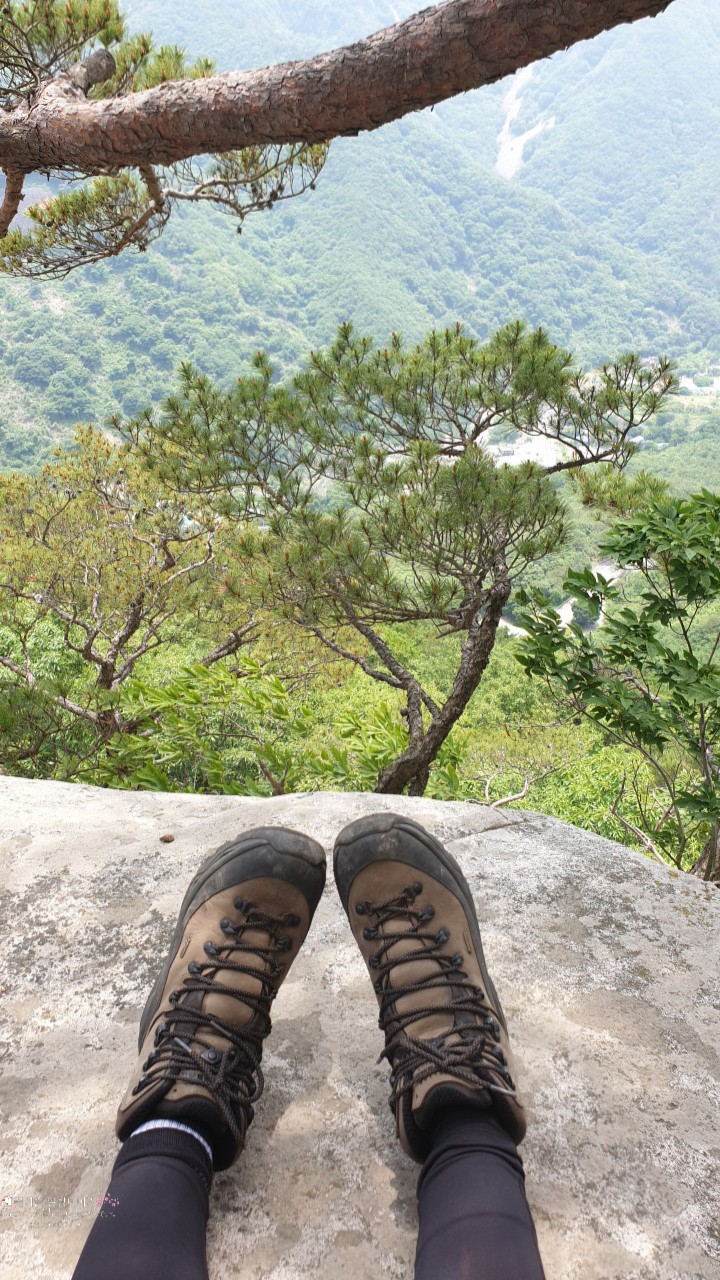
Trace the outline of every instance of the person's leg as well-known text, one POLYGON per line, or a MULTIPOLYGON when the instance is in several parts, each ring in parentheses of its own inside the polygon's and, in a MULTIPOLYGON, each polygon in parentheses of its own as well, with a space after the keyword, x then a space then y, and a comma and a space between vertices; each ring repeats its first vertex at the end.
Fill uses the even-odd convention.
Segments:
POLYGON ((206 1253, 206 1231, 212 1175, 212 1157, 199 1138, 187 1130, 164 1128, 136 1131, 123 1145, 113 1167, 110 1184, 73 1276, 73 1280, 201 1280, 208 1280, 206 1253))
POLYGON ((454 1280, 545 1280, 535 1230, 525 1195, 523 1166, 515 1143, 491 1113, 459 1107, 440 1111, 430 1131, 430 1148, 418 1181, 419 1232, 415 1265, 415 1280, 437 1280, 446 1275, 454 1280))
POLYGON ((543 1280, 533 1223, 524 1194, 524 1176, 516 1145, 525 1135, 526 1118, 517 1087, 504 1014, 486 965, 472 894, 456 860, 421 826, 399 815, 382 812, 346 826, 335 844, 334 867, 337 888, 376 991, 387 1058, 392 1066, 390 1103, 403 1150, 423 1166, 418 1188, 420 1226, 416 1280, 543 1280))
POLYGON ((185 895, 169 953, 160 969, 140 1021, 140 1056, 117 1115, 116 1133, 124 1144, 114 1165, 111 1181, 76 1269, 75 1280, 207 1280, 205 1236, 212 1171, 226 1169, 238 1158, 264 1084, 260 1065, 264 1038, 270 1033, 272 1002, 306 935, 325 882, 325 853, 320 845, 298 833, 279 828, 259 828, 219 848, 200 868, 185 895))

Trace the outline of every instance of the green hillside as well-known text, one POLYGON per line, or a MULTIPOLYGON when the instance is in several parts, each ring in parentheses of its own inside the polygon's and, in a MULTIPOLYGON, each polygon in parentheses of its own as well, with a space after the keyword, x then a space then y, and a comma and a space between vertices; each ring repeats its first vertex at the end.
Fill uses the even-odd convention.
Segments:
MULTIPOLYGON (((229 219, 188 208, 148 253, 49 282, 4 281, 0 307, 0 462, 27 467, 77 419, 103 420, 114 411, 128 413, 168 392, 177 361, 188 356, 214 376, 229 381, 258 346, 270 350, 280 371, 296 367, 310 347, 329 339, 342 318, 378 335, 400 328, 410 337, 459 318, 480 335, 521 314, 590 363, 631 347, 646 353, 669 352, 691 369, 720 358, 720 269, 716 234, 720 96, 720 16, 711 0, 679 0, 659 19, 615 31, 539 64, 519 92, 522 107, 511 129, 516 135, 553 116, 556 123, 526 144, 524 165, 511 180, 495 171, 509 83, 490 87, 360 138, 335 142, 316 192, 248 222, 240 238, 229 219)), ((137 0, 130 12, 131 25, 216 57, 219 66, 250 66, 309 53, 356 38, 415 9, 414 0, 374 0, 346 8, 320 0, 160 4, 158 0, 137 0)))
MULTIPOLYGON (((410 341, 458 319, 481 338, 518 316, 542 328, 588 366, 628 351, 676 357, 682 384, 644 428, 629 474, 647 467, 680 495, 720 487, 720 260, 717 246, 720 88, 720 13, 714 0, 676 0, 664 15, 566 51, 508 80, 358 138, 336 141, 314 192, 248 221, 241 234, 227 217, 185 207, 150 251, 45 283, 3 279, 0 301, 0 467, 32 471, 54 442, 69 439, 73 423, 131 414, 177 389, 177 365, 184 359, 227 386, 260 347, 270 351, 279 377, 295 370, 346 321, 380 338, 400 329, 410 341)), ((5 475, 3 492, 5 576, 3 646, 12 657, 0 680, 1 770, 129 787, 265 794, 270 788, 366 790, 409 741, 399 690, 368 677, 363 666, 329 660, 266 594, 269 556, 263 545, 259 578, 231 522, 211 523, 217 559, 182 583, 167 555, 166 519, 194 540, 200 527, 153 490, 157 475, 137 472, 138 507, 123 521, 97 484, 94 459, 107 443, 101 438, 64 462, 57 481, 5 475), (91 612, 136 609, 168 564, 180 593, 162 622, 162 648, 147 647, 108 697, 85 646, 70 649, 66 607, 25 602, 24 583, 57 578, 58 561, 91 612), (232 658, 204 671, 196 664, 246 616, 253 599, 262 601, 250 667, 232 658), (52 520, 63 543, 49 544, 45 501, 74 509, 75 526, 52 520), (84 558, 100 563, 100 607, 84 558), (123 730, 107 739, 108 709, 123 730)), ((513 801, 643 848, 648 831, 677 866, 689 866, 704 846, 704 818, 681 846, 657 774, 601 724, 557 708, 541 679, 528 680, 517 660, 520 642, 502 629, 481 684, 437 758, 427 793, 441 798, 513 801)), ((184 1, 134 0, 130 23, 230 67, 298 58, 360 37, 416 9, 417 0, 364 0, 345 7, 323 0, 184 1)), ((589 601, 576 602, 567 570, 597 564, 606 517, 587 508, 567 475, 553 477, 568 515, 568 538, 526 569, 521 584, 543 588, 553 605, 585 626, 594 620, 589 601)), ((423 612, 415 622, 380 623, 383 639, 435 702, 444 702, 456 682, 460 650, 458 631, 445 632, 423 612)), ((717 608, 710 598, 695 618, 704 653, 717 641, 717 608)), ((671 756, 667 768, 683 788, 699 781, 684 756, 671 756)), ((504 623, 527 626, 517 594, 507 602, 504 623)), ((627 574, 622 588, 634 608, 641 599, 637 575, 627 574)), ((454 534, 459 516, 486 508, 472 497, 447 521, 454 534)), ((284 584, 289 555, 287 538, 277 550, 284 584)), ((116 479, 121 505, 133 485, 116 479)))

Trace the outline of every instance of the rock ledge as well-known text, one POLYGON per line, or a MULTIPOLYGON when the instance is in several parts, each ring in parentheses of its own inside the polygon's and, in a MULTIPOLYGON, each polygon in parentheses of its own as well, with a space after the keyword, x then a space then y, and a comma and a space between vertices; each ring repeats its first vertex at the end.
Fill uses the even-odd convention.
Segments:
MULTIPOLYGON (((169 937, 186 884, 206 851, 259 822, 293 826, 331 846, 346 821, 380 809, 396 809, 426 824, 459 858, 476 898, 489 964, 503 1001, 532 1121, 522 1152, 548 1280, 709 1280, 720 1275, 720 994, 720 893, 622 847, 540 815, 454 803, 329 793, 264 800, 125 792, 0 778, 3 947, 0 1052, 2 1063, 2 1168, 0 1247, 3 1275, 21 1280, 70 1277, 115 1156, 114 1113, 134 1060, 138 1015, 169 937)), ((334 889, 332 873, 307 943, 276 1003, 273 1032, 265 1047, 266 1086, 242 1161, 215 1181, 209 1248, 211 1276, 228 1280, 331 1280, 345 1273, 361 1280, 411 1276, 415 1237, 414 1169, 395 1143, 387 1101, 387 1068, 374 1063, 381 1046, 375 1001, 334 889)))

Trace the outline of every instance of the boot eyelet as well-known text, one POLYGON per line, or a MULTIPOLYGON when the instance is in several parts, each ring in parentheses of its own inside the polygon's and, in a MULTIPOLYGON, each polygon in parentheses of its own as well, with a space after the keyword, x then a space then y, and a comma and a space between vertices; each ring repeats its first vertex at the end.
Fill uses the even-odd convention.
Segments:
POLYGON ((161 1023, 156 1029, 154 1041, 155 1046, 157 1047, 168 1031, 168 1025, 165 1023, 161 1023))
POLYGON ((219 954, 219 950, 216 944, 211 941, 206 941, 204 944, 203 949, 207 955, 212 956, 216 956, 219 954))
POLYGON ((451 958, 451 963, 454 968, 459 968, 462 966, 464 958, 461 952, 456 952, 451 958))
POLYGON ((376 993, 380 994, 382 991, 382 985, 381 980, 377 979, 373 984, 374 989, 376 993))
POLYGON ((364 902, 360 902, 356 904, 355 910, 358 915, 362 915, 366 914, 366 906, 364 902))
POLYGON ((272 968, 270 976, 275 977, 280 977, 285 971, 285 966, 281 964, 277 964, 272 968))
POLYGON ((423 890, 423 885, 419 882, 414 882, 410 887, 410 892, 412 892, 413 896, 417 896, 421 894, 423 890))
POLYGON ((211 1047, 204 1051, 201 1058, 209 1063, 215 1063, 220 1060, 221 1055, 216 1049, 211 1047))
POLYGON ((226 916, 220 923, 220 928, 224 935, 229 936, 233 936, 238 932, 238 927, 231 922, 226 916))
POLYGON ((433 919, 435 915, 435 911, 433 905, 429 905, 419 914, 419 922, 428 922, 433 919))
POLYGON ((365 940, 369 940, 377 938, 378 934, 378 927, 367 927, 363 929, 363 937, 365 940))
POLYGON ((235 899, 233 904, 236 910, 242 911, 250 905, 247 901, 239 897, 235 899))
POLYGON ((197 962, 193 961, 188 964, 188 972, 193 975, 199 975, 202 971, 202 966, 197 962))
POLYGON ((292 940, 288 938, 279 938, 276 944, 276 950, 283 952, 289 951, 292 947, 292 940))
POLYGON ((173 1006, 176 1005, 180 997, 180 993, 174 990, 168 997, 168 1003, 173 1006))
POLYGON ((441 944, 447 942, 450 936, 448 928, 443 927, 435 934, 435 939, 436 943, 441 944))
POLYGON ((380 964, 379 958, 375 955, 370 957, 369 962, 370 967, 375 968, 373 969, 379 968, 380 964))
POLYGON ((300 922, 300 918, 295 914, 291 914, 286 917, 286 921, 287 927, 293 928, 299 926, 300 922))

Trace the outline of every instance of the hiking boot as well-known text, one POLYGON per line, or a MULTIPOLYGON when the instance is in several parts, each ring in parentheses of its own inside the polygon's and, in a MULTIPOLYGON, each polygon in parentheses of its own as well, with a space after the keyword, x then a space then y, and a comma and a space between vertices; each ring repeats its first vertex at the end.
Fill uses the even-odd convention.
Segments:
POLYGON ((429 833, 409 818, 382 812, 353 822, 340 833, 334 851, 334 874, 342 902, 374 984, 380 1008, 379 1024, 385 1035, 385 1048, 379 1059, 388 1058, 392 1069, 390 1105, 403 1149, 420 1163, 428 1152, 430 1125, 440 1110, 451 1105, 489 1109, 517 1143, 526 1130, 525 1114, 517 1093, 505 1019, 495 988, 487 972, 472 895, 456 861, 429 833))
POLYGON ((243 1148, 254 1105, 264 1086, 260 1065, 263 1041, 271 1030, 270 1007, 306 936, 325 883, 326 861, 323 847, 301 834, 270 826, 249 831, 221 847, 201 865, 184 898, 169 953, 151 991, 139 1025, 140 1058, 118 1112, 115 1131, 122 1141, 143 1121, 162 1117, 197 1126, 212 1145, 216 1171, 229 1167, 243 1148))

